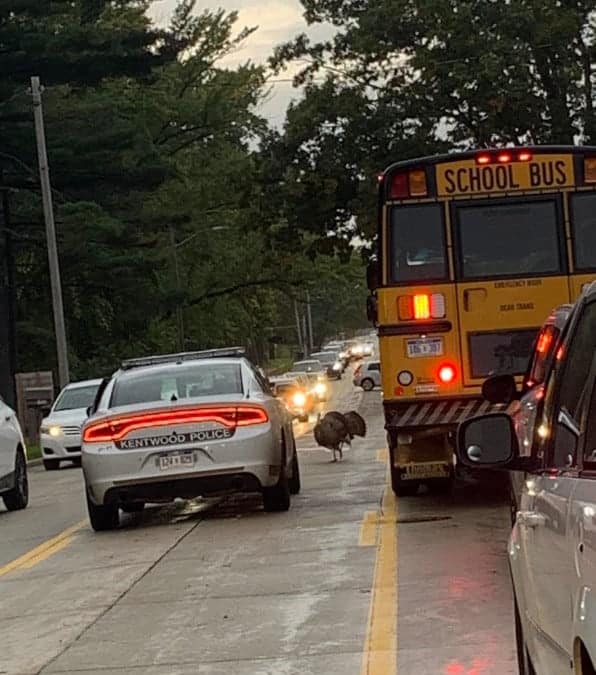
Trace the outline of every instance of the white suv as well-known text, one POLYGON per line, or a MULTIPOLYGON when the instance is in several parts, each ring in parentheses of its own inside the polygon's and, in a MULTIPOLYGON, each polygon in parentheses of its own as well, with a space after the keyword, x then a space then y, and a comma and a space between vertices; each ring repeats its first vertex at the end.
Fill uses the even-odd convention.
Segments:
POLYGON ((22 509, 28 505, 28 488, 26 447, 21 429, 15 413, 0 397, 0 495, 3 499, 6 508, 10 511, 22 509))

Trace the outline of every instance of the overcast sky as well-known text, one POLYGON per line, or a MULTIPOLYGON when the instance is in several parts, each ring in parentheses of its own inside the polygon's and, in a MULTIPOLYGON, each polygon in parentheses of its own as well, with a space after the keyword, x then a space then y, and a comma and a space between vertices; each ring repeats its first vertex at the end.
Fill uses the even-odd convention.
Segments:
MULTIPOLYGON (((242 48, 226 59, 226 63, 231 66, 250 59, 258 63, 264 63, 271 54, 275 46, 308 29, 302 16, 303 8, 299 0, 198 0, 197 10, 223 8, 228 11, 239 11, 238 27, 258 27, 257 31, 248 39, 242 48)), ((290 83, 282 82, 275 84, 270 100, 265 103, 262 112, 273 124, 279 125, 283 122, 285 111, 290 100, 298 95, 290 83)), ((173 7, 177 4, 176 0, 154 0, 151 13, 157 22, 162 24, 167 22, 173 7)), ((330 33, 330 29, 324 25, 307 31, 313 38, 327 37, 330 33)), ((291 73, 279 77, 288 77, 291 73)))

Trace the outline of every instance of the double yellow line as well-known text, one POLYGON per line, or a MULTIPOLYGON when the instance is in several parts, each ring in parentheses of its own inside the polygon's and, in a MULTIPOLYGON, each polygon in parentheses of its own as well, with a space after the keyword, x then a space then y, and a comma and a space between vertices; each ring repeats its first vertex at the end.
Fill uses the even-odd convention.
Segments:
POLYGON ((87 520, 83 520, 75 524, 16 559, 5 565, 0 567, 0 577, 14 571, 31 568, 47 559, 70 544, 73 539, 75 534, 79 531, 87 524, 87 520))
MULTIPOLYGON (((391 488, 388 472, 381 512, 366 512, 360 529, 359 546, 376 546, 376 559, 366 637, 364 642, 361 675, 397 675, 397 660, 398 638, 397 626, 398 608, 398 577, 397 502, 391 488)), ((386 450, 377 453, 377 461, 386 461, 386 450)))

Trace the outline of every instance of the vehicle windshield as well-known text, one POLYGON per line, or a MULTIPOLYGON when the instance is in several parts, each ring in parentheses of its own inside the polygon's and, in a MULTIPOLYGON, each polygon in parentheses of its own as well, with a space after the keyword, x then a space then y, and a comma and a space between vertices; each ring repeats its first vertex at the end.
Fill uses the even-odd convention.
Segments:
POLYGON ((296 362, 293 366, 291 372, 305 372, 307 373, 312 371, 321 369, 321 361, 310 360, 312 361, 308 361, 296 362))
POLYGON ((94 403, 99 385, 88 385, 90 386, 68 388, 63 391, 57 400, 53 409, 54 412, 83 409, 86 409, 94 403))
POLYGON ((393 282, 410 282, 446 279, 447 272, 442 206, 438 204, 420 204, 394 207, 391 213, 391 230, 390 235, 391 257, 391 278, 393 282))
POLYGON ((330 352, 328 353, 321 353, 316 355, 319 362, 324 364, 335 363, 336 360, 338 355, 335 353, 330 352))
POLYGON ((491 204, 472 204, 468 202, 457 207, 457 218, 460 266, 460 274, 462 279, 478 279, 496 277, 543 275, 561 273, 559 249, 558 218, 555 200, 491 204))
POLYGON ((110 406, 115 407, 144 403, 152 403, 162 401, 174 401, 208 396, 241 395, 243 390, 240 364, 212 363, 174 365, 170 368, 161 368, 151 371, 137 372, 131 371, 120 376, 114 386, 110 406))

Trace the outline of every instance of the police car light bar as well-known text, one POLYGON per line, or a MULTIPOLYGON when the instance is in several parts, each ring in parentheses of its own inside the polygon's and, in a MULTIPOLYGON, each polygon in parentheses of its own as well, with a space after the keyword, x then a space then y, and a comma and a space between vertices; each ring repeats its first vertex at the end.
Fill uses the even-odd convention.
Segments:
POLYGON ((121 367, 124 370, 153 365, 172 363, 178 363, 186 361, 213 358, 233 358, 244 357, 246 353, 245 347, 231 347, 225 348, 197 351, 163 355, 150 356, 133 359, 129 359, 122 362, 121 367))

